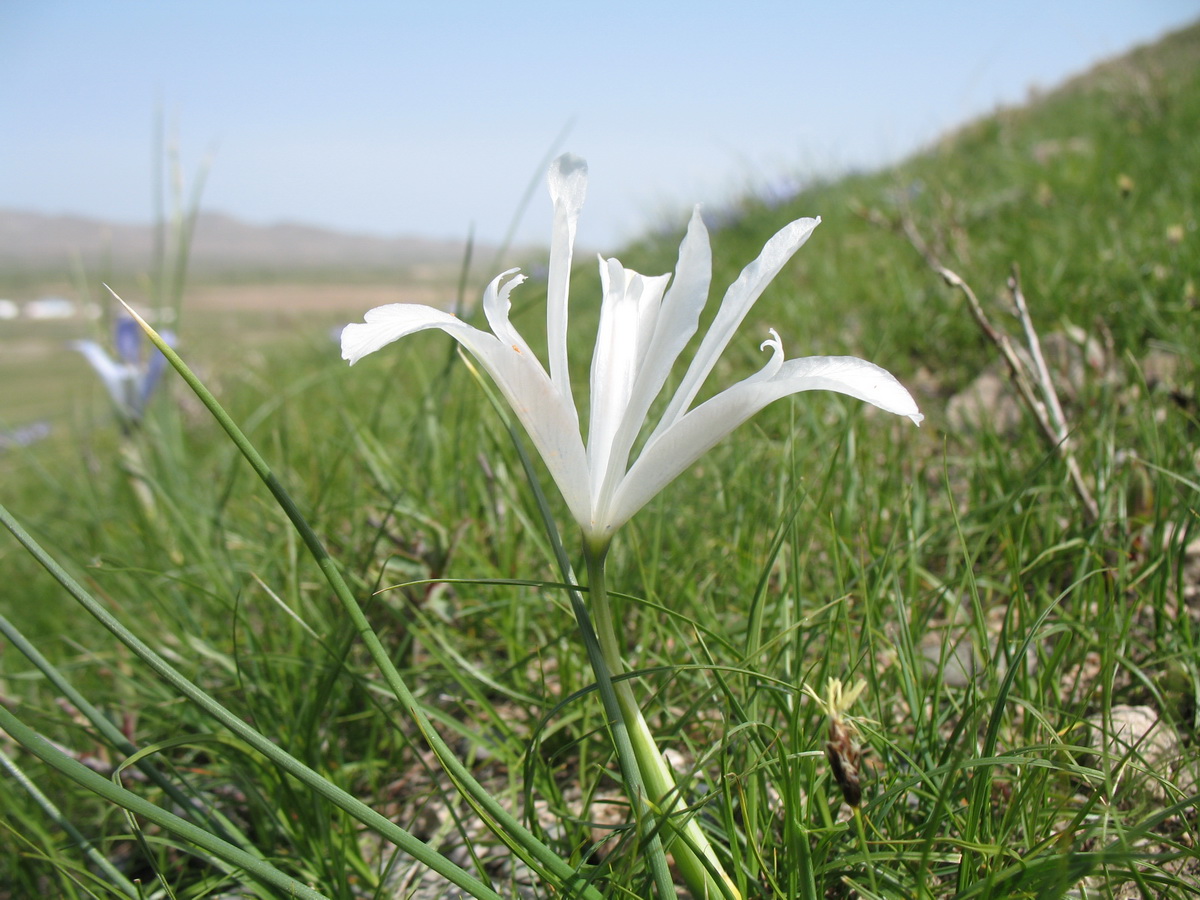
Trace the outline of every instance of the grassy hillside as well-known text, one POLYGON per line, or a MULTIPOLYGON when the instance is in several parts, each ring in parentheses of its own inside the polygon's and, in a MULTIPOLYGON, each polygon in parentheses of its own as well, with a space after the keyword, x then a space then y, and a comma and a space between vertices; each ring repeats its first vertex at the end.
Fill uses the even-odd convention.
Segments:
MULTIPOLYGON (((660 745, 669 748, 702 826, 744 897, 1189 897, 1200 891, 1195 805, 1200 690, 1197 405, 1200 157, 1200 25, 1109 64, 1031 103, 975 122, 896 168, 815 186, 782 204, 747 200, 712 238, 717 297, 776 230, 798 216, 821 214, 824 222, 763 296, 713 373, 710 393, 763 365, 758 343, 775 327, 789 355, 855 353, 887 367, 912 389, 928 418, 922 429, 831 394, 808 393, 773 404, 671 485, 616 537, 607 573, 637 694, 660 745), (1091 516, 1060 453, 1019 409, 988 398, 964 418, 958 397, 1000 358, 927 256, 964 278, 998 326, 1023 343, 1005 283, 1015 265, 1067 416, 1070 450, 1099 513, 1091 516), (830 678, 866 686, 848 716, 860 732, 862 811, 852 813, 825 758, 831 723, 817 700, 830 678)), ((458 758, 604 897, 652 896, 651 836, 634 828, 587 662, 536 503, 500 417, 447 339, 438 334, 408 338, 348 369, 325 337, 296 340, 240 367, 192 359, 328 546, 386 651, 458 758)), ((507 896, 563 896, 553 876, 516 863, 454 789, 285 517, 211 419, 175 378, 132 440, 98 420, 71 441, 8 456, 2 502, 109 611, 245 724, 507 896)), ((51 664, 203 811, 196 819, 328 897, 451 896, 350 812, 329 805, 270 755, 198 710, 79 609, 14 540, 0 542, 9 637, 0 661, 0 698, 11 713, 107 777, 126 755, 48 675, 51 664), (38 665, 19 650, 18 629, 49 661, 38 665)), ((122 896, 122 877, 159 896, 287 896, 140 817, 136 826, 8 741, 0 747, 92 845, 92 859, 15 776, 1 780, 0 896, 122 896)), ((572 352, 582 397, 600 289, 591 261, 582 262, 572 287, 572 352)), ((619 256, 645 273, 672 270, 680 232, 648 237, 619 256)), ((516 327, 536 336, 545 305, 535 281, 514 293, 516 327)), ((140 770, 123 776, 133 793, 173 809, 180 803, 140 770)), ((576 570, 578 538, 549 479, 541 476, 576 570)))

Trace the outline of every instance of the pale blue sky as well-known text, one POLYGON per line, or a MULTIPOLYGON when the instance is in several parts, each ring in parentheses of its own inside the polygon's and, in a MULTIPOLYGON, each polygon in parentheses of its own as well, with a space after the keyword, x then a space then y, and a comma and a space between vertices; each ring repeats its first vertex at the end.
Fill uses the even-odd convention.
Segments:
MULTIPOLYGON (((592 180, 579 238, 605 250, 669 213, 702 201, 716 208, 736 190, 839 167, 873 166, 901 157, 959 122, 1025 97, 1030 85, 1050 86, 1093 63, 1200 17, 1199 0, 1010 0, 996 3, 940 2, 563 2, 319 3, 0 0, 0 206, 146 222, 151 217, 152 121, 159 104, 177 133, 188 173, 215 147, 204 205, 262 223, 286 219, 373 233, 461 237, 473 222, 480 238, 499 239, 531 176, 561 130, 574 123, 562 147, 589 159, 592 180)), ((540 187, 519 236, 540 242, 548 235, 547 202, 540 187)))

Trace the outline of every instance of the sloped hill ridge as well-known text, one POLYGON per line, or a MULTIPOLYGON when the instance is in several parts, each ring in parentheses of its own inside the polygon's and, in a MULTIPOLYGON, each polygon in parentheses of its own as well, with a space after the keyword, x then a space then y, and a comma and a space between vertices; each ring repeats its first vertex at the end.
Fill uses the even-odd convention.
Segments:
MULTIPOLYGON (((1177 346, 1195 330, 1196 283, 1200 281, 1200 181, 1200 26, 1194 25, 1100 65, 1057 88, 965 125, 892 168, 812 184, 784 201, 747 197, 714 236, 714 286, 728 285, 775 231, 794 217, 820 215, 824 222, 757 304, 748 327, 777 326, 791 352, 862 352, 898 368, 896 355, 911 356, 910 372, 925 367, 949 387, 967 382, 993 355, 971 319, 911 245, 900 226, 905 221, 987 300, 999 297, 1013 265, 1019 265, 1035 318, 1049 329, 1066 320, 1086 328, 1108 328, 1119 354, 1156 342, 1177 346)), ((672 265, 684 222, 675 234, 651 234, 621 258, 641 271, 665 271, 672 265)))

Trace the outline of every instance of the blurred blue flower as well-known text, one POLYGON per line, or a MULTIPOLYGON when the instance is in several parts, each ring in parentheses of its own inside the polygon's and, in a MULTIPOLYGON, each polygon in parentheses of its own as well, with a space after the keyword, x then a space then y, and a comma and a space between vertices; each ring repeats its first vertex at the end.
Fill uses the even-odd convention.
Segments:
POLYGON ((53 429, 49 421, 39 420, 26 425, 0 431, 0 453, 15 447, 28 447, 48 437, 53 429))
MULTIPOLYGON (((101 378, 124 424, 139 424, 148 402, 165 369, 166 361, 161 352, 147 347, 141 329, 134 320, 126 316, 119 316, 115 322, 113 341, 117 356, 113 358, 96 341, 82 340, 72 342, 71 347, 82 354, 101 378)), ((163 329, 160 333, 169 346, 174 347, 177 339, 172 332, 163 329)))

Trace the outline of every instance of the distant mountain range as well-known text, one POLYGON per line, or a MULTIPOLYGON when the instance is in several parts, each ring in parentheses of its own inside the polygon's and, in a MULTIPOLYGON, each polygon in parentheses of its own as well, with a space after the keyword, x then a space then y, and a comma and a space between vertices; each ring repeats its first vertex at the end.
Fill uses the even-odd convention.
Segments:
MULTIPOLYGON (((218 212, 201 212, 197 219, 191 246, 191 267, 194 272, 286 272, 353 269, 396 271, 424 265, 446 265, 461 262, 466 242, 405 236, 391 238, 341 232, 299 223, 283 222, 265 226, 252 224, 218 212)), ((149 225, 113 223, 74 215, 54 215, 0 208, 0 268, 30 272, 69 271, 77 259, 89 270, 140 271, 150 267, 155 249, 155 229, 149 225)), ((488 253, 492 248, 475 247, 476 252, 488 253)))

